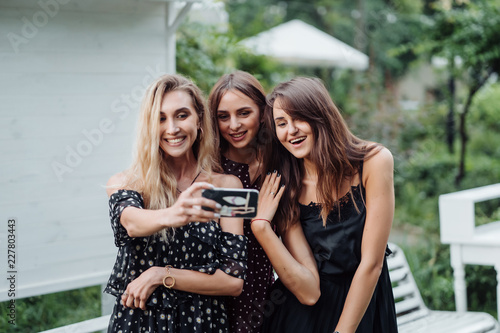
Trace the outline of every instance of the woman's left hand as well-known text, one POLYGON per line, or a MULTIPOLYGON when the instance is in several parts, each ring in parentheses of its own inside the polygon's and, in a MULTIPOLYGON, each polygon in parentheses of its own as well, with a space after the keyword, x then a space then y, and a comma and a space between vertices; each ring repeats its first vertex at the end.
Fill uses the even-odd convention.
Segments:
POLYGON ((165 268, 154 266, 156 267, 151 267, 145 271, 138 277, 128 284, 126 290, 121 297, 123 306, 134 309, 139 308, 146 311, 146 302, 156 288, 162 283, 162 279, 166 274, 165 268))
POLYGON ((275 171, 267 175, 259 192, 258 208, 257 215, 254 219, 265 219, 270 221, 273 219, 281 198, 284 192, 285 187, 284 184, 280 187, 281 178, 277 171, 275 171))

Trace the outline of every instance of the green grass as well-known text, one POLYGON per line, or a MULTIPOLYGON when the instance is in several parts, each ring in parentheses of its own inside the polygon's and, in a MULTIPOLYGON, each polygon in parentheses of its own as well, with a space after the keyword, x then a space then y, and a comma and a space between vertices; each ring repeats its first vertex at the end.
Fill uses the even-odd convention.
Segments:
POLYGON ((24 333, 37 332, 97 317, 101 315, 101 291, 99 286, 91 287, 68 291, 16 300, 16 324, 12 325, 8 323, 8 302, 0 303, 0 332, 5 333, 21 332, 24 333))

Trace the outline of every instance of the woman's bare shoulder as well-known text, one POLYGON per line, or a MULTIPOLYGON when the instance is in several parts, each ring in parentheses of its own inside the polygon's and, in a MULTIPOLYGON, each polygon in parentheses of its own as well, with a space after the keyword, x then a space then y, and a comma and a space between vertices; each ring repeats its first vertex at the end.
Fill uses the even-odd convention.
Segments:
MULTIPOLYGON (((379 145, 377 146, 379 147, 375 147, 373 153, 370 153, 365 159, 364 164, 378 164, 393 163, 393 156, 389 149, 383 146, 379 145)), ((367 146, 370 147, 371 145, 367 146)))
POLYGON ((106 185, 106 191, 108 196, 116 192, 120 189, 125 189, 126 175, 124 172, 120 172, 110 177, 106 185))
POLYGON ((388 175, 392 175, 394 170, 394 159, 392 154, 388 148, 381 146, 377 151, 366 159, 365 158, 363 169, 363 177, 365 181, 372 174, 381 176, 386 174, 388 175))

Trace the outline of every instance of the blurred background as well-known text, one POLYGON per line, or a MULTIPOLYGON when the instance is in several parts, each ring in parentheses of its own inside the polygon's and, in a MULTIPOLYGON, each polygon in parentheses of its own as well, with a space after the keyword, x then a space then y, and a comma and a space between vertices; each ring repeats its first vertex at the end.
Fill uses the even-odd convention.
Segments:
MULTIPOLYGON (((221 75, 239 69, 255 74, 269 93, 276 84, 298 75, 321 77, 355 135, 381 143, 392 151, 395 161, 396 212, 390 240, 403 247, 426 305, 433 310, 455 310, 449 246, 440 242, 438 195, 500 182, 500 38, 500 0, 310 0, 304 1, 252 0, 198 1, 186 11, 186 17, 170 28, 166 1, 156 0, 39 0, 0 0, 0 142, 2 171, 0 177, 1 257, 0 268, 7 273, 7 219, 16 218, 18 285, 16 325, 8 325, 8 299, 4 294, 0 306, 0 332, 37 332, 101 315, 101 286, 108 278, 116 253, 107 214, 107 200, 103 186, 111 175, 126 168, 130 161, 137 113, 144 89, 154 78, 171 69, 168 57, 175 56, 175 71, 192 78, 206 94, 221 75), (169 41, 168 33, 175 36, 175 42, 169 41)), ((489 266, 466 266, 468 309, 496 314, 496 271, 489 266)), ((500 219, 500 199, 476 204, 476 226, 500 219)), ((181 14, 187 3, 176 1, 173 12, 181 14)), ((2 294, 9 286, 2 281, 2 294)))

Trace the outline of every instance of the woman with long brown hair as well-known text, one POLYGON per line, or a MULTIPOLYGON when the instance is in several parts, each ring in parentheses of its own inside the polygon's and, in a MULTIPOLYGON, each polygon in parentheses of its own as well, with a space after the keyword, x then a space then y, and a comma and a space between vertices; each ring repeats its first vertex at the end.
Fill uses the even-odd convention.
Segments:
MULTIPOLYGON (((264 90, 259 81, 252 75, 243 71, 235 71, 220 78, 211 90, 208 101, 213 120, 216 125, 216 137, 219 141, 220 152, 219 157, 224 173, 234 175, 240 179, 244 188, 248 188, 260 190, 262 184, 263 152, 265 145, 264 140, 269 138, 264 137, 263 118, 266 101, 264 90)), ((228 316, 232 333, 260 333, 263 318, 259 306, 267 300, 269 288, 273 282, 272 267, 264 251, 253 235, 250 226, 250 220, 244 220, 244 234, 248 240, 248 249, 247 272, 242 293, 238 296, 228 298, 228 316)))
MULTIPOLYGON (((269 111, 265 115, 266 125, 274 130, 274 140, 266 157, 270 169, 276 168, 281 174, 282 182, 287 185, 274 218, 285 245, 290 244, 289 233, 300 229, 307 240, 319 271, 321 296, 313 305, 305 305, 284 281, 278 280, 271 293, 282 293, 284 300, 265 318, 264 332, 331 333, 377 332, 390 333, 397 332, 394 302, 385 256, 394 210, 393 161, 391 152, 379 144, 359 139, 350 132, 328 92, 320 80, 300 77, 278 85, 268 98, 269 111)), ((269 255, 275 250, 267 241, 270 226, 258 216, 252 224, 255 235, 269 255)), ((276 198, 276 191, 272 188, 270 193, 261 193, 261 197, 276 198)))
MULTIPOLYGON (((266 106, 266 99, 264 91, 258 80, 248 72, 236 71, 220 78, 211 91, 209 98, 210 111, 217 126, 217 135, 220 141, 220 156, 224 172, 238 177, 245 188, 252 188, 260 190, 258 213, 260 219, 264 218, 271 221, 285 187, 279 188, 281 178, 276 171, 266 176, 264 153, 272 138, 272 132, 264 126, 264 113, 266 106), (277 195, 270 197, 272 191, 277 195)), ((298 229, 294 232, 289 232, 287 240, 291 240, 286 248, 270 226, 270 223, 263 220, 244 220, 244 235, 248 237, 248 268, 242 294, 237 297, 230 298, 228 310, 232 333, 261 333, 263 320, 274 307, 274 303, 280 301, 280 295, 268 293, 273 280, 271 262, 281 279, 304 303, 313 304, 319 296, 319 279, 313 257, 305 239, 298 229), (258 240, 254 234, 254 229, 261 221, 267 224, 264 234, 257 232, 258 240), (291 252, 298 255, 294 257, 291 252)))
POLYGON ((130 169, 109 178, 107 192, 109 196, 111 224, 118 249, 117 259, 105 291, 117 297, 107 332, 204 332, 229 332, 225 296, 236 296, 241 293, 246 266, 246 238, 243 234, 243 219, 220 218, 218 213, 220 206, 213 201, 200 197, 200 190, 216 187, 228 187, 241 188, 241 183, 236 177, 217 173, 212 119, 207 113, 203 96, 199 88, 191 81, 181 75, 164 75, 150 85, 144 98, 140 114, 135 158, 130 169), (211 207, 214 211, 202 210, 202 206, 211 207))

